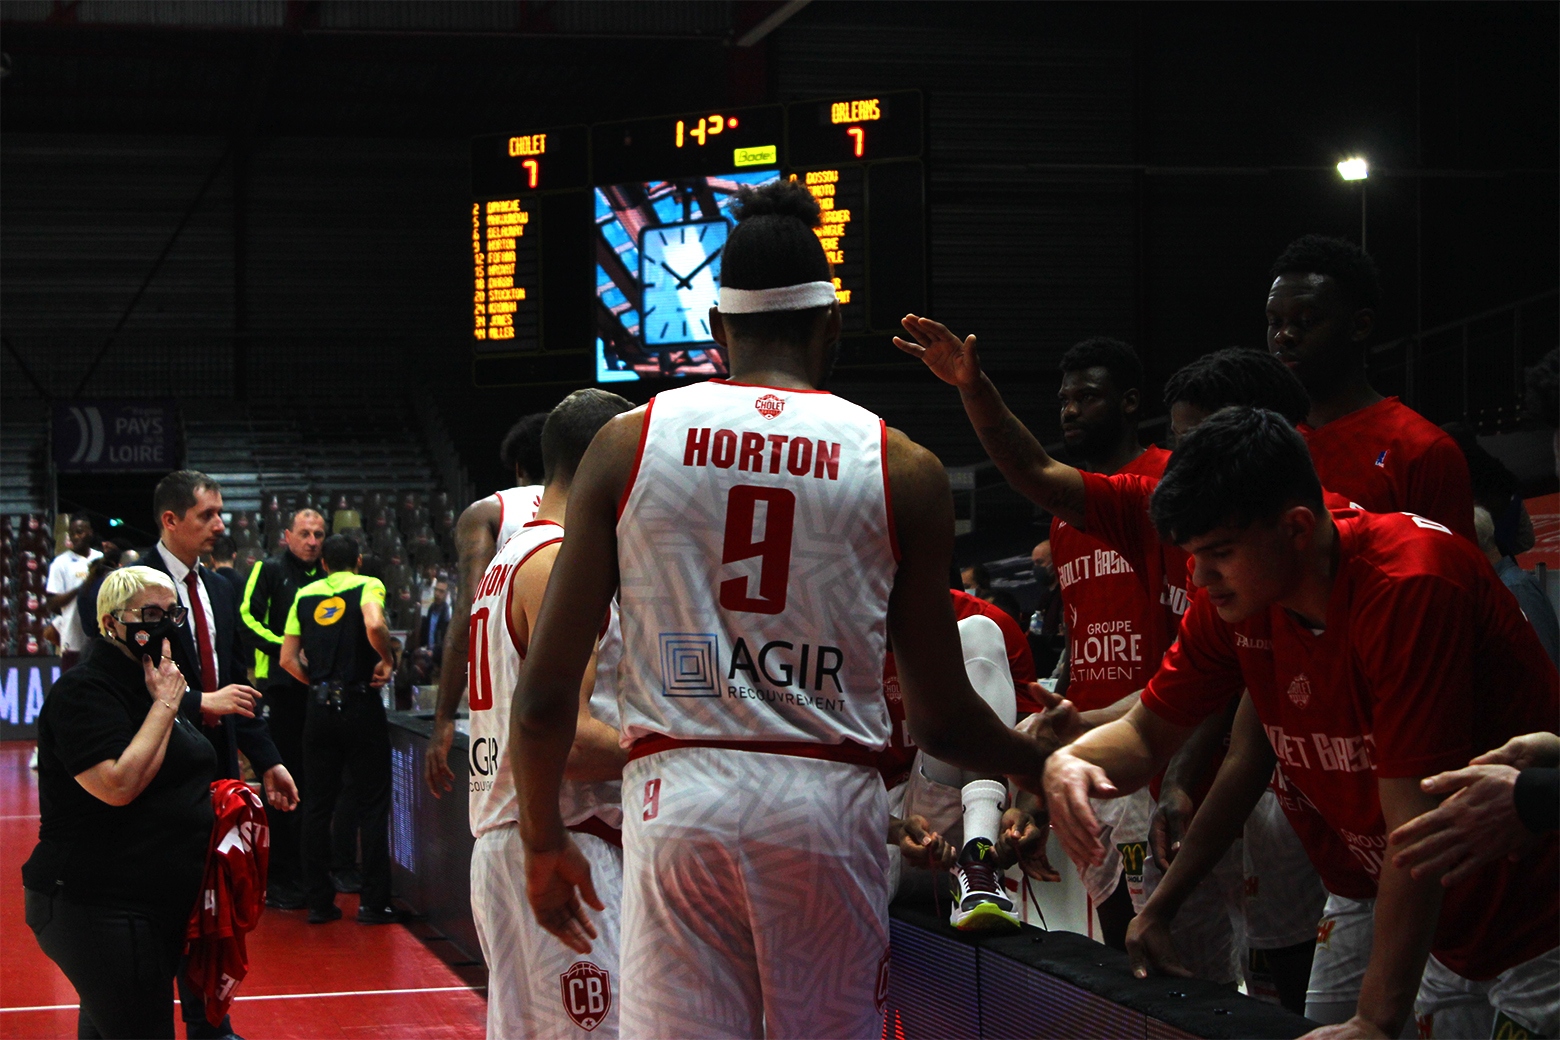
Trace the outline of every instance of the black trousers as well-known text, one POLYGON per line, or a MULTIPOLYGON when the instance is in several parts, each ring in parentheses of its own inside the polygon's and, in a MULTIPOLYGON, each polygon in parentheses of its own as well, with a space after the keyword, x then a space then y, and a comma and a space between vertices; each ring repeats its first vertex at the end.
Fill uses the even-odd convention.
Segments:
MULTIPOLYGON (((296 681, 272 683, 264 692, 268 727, 282 760, 298 786, 301 799, 307 799, 306 774, 304 767, 304 742, 308 689, 296 681)), ((267 804, 266 811, 271 836, 268 887, 275 891, 302 891, 302 824, 300 811, 276 811, 267 804)))
POLYGON ((359 836, 362 815, 357 786, 350 767, 348 766, 334 813, 332 824, 332 872, 355 871, 359 870, 359 836))
POLYGON ((329 874, 332 863, 331 821, 341 789, 343 768, 350 769, 360 806, 363 886, 361 906, 383 908, 390 903, 390 868, 388 838, 391 769, 388 724, 378 690, 347 695, 340 708, 309 701, 305 733, 305 767, 309 797, 303 805, 304 827, 303 841, 306 899, 312 910, 334 906, 335 893, 329 874))
POLYGON ((79 994, 78 1038, 174 1038, 173 983, 183 949, 186 918, 178 916, 159 917, 127 910, 71 903, 59 895, 48 895, 25 889, 25 919, 45 954, 57 964, 79 994))

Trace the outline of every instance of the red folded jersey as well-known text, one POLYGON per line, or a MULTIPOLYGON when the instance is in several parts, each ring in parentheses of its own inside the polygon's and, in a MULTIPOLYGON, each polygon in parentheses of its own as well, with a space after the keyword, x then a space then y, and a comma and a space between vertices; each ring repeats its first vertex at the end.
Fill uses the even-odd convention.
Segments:
MULTIPOLYGON (((1015 688, 1019 718, 1045 710, 1028 692, 1028 685, 1036 680, 1036 671, 1027 639, 1016 621, 1001 608, 958 590, 950 590, 956 621, 978 615, 991 618, 1002 631, 1015 688)), ((890 718, 892 735, 888 747, 880 753, 880 768, 886 787, 893 788, 908 778, 917 749, 910 737, 893 653, 885 654, 884 692, 890 718)))
POLYGON ((1081 711, 1104 708, 1141 689, 1155 670, 1174 636, 1176 615, 1166 607, 1185 599, 1165 600, 1163 579, 1168 572, 1180 589, 1182 552, 1162 544, 1147 515, 1147 499, 1163 473, 1171 453, 1155 446, 1112 475, 1084 474, 1087 500, 1084 530, 1054 518, 1049 536, 1064 607, 1069 653, 1068 699, 1081 711))
POLYGON ((220 1025, 248 968, 245 935, 255 927, 264 906, 269 850, 269 831, 262 799, 241 780, 224 780, 211 784, 215 822, 208 852, 201 895, 185 931, 189 944, 187 971, 190 982, 204 995, 206 1018, 213 1025, 220 1025))
POLYGON ((1472 487, 1466 458, 1452 437, 1391 396, 1379 402, 1315 428, 1302 424, 1297 428, 1306 439, 1321 485, 1344 496, 1372 513, 1410 512, 1433 520, 1474 542, 1472 487))
MULTIPOLYGON (((1177 642, 1142 697, 1144 706, 1176 725, 1192 726, 1247 688, 1285 777, 1326 822, 1333 839, 1316 841, 1303 815, 1290 817, 1328 889, 1348 895, 1379 878, 1388 839, 1377 786, 1380 779, 1421 777, 1466 766, 1470 759, 1522 733, 1553 731, 1560 711, 1560 679, 1527 620, 1477 548, 1439 524, 1411 514, 1378 515, 1346 509, 1332 511, 1339 538, 1339 561, 1322 633, 1315 633, 1278 605, 1236 624, 1223 623, 1205 592, 1196 592, 1177 642)), ((1560 849, 1551 833, 1515 863, 1505 860, 1489 865, 1445 894, 1433 948, 1438 959, 1463 977, 1484 980, 1553 948, 1560 925, 1560 849)))

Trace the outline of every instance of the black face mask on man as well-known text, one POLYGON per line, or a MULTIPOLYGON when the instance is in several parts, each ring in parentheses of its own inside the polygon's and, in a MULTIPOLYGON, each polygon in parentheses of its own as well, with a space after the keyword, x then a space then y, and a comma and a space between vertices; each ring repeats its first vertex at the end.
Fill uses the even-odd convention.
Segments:
POLYGON ((154 666, 161 664, 161 653, 164 640, 173 641, 180 626, 169 618, 165 617, 154 622, 138 621, 119 621, 126 631, 122 642, 135 658, 149 658, 154 666))

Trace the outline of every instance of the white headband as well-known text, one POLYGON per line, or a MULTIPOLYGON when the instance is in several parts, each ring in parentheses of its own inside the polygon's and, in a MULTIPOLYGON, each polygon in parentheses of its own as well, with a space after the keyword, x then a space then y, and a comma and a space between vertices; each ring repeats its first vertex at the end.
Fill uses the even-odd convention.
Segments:
POLYGON ((755 290, 740 289, 724 286, 720 290, 718 308, 724 314, 740 314, 800 310, 824 306, 836 302, 837 297, 831 281, 814 281, 794 285, 755 290))

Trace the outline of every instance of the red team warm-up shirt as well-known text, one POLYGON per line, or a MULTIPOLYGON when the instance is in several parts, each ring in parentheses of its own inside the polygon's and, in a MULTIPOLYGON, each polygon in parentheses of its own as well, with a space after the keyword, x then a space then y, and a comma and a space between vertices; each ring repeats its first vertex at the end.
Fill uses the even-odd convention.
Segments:
POLYGON ((1087 497, 1086 531, 1054 518, 1050 534, 1053 561, 1057 571, 1068 632, 1069 666, 1068 698, 1082 712, 1105 707, 1142 688, 1156 669, 1175 632, 1174 603, 1185 599, 1163 594, 1167 554, 1173 566, 1186 558, 1175 546, 1163 546, 1145 511, 1124 504, 1124 497, 1142 503, 1162 474, 1171 453, 1152 446, 1112 476, 1084 473, 1087 497))
MULTIPOLYGON (((1288 781, 1322 816, 1339 842, 1306 841, 1309 854, 1330 889, 1351 895, 1364 877, 1377 879, 1387 845, 1377 783, 1380 778, 1414 778, 1465 766, 1470 758, 1522 733, 1553 730, 1560 707, 1560 681, 1530 626, 1476 548, 1439 525, 1407 514, 1378 515, 1343 508, 1331 511, 1339 533, 1339 563, 1323 633, 1315 634, 1279 606, 1232 626, 1221 621, 1204 591, 1195 593, 1178 641, 1143 694, 1143 705, 1177 726, 1195 725, 1246 687, 1288 781)), ((1549 835, 1518 863, 1500 861, 1446 892, 1433 948, 1440 961, 1465 978, 1486 979, 1552 948, 1560 925, 1560 866, 1555 835, 1549 835)))
POLYGON ((1379 513, 1411 512, 1444 525, 1471 541, 1476 541, 1473 525, 1473 501, 1469 471, 1463 452, 1449 435, 1391 396, 1384 400, 1315 428, 1302 424, 1297 428, 1306 440, 1323 487, 1342 495, 1368 511, 1379 513))
MULTIPOLYGON (((959 590, 950 590, 956 622, 975 615, 990 617, 1002 631, 1011 674, 1015 684, 1019 719, 1044 710, 1029 694, 1027 686, 1036 679, 1034 660, 1027 639, 1018 624, 1002 609, 959 590)), ((908 778, 917 750, 909 735, 894 655, 889 651, 885 656, 883 687, 892 729, 889 745, 880 755, 880 771, 888 788, 893 788, 908 778)))

